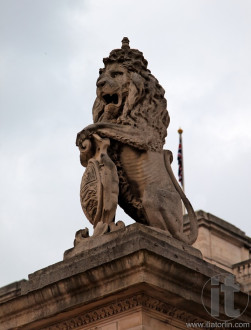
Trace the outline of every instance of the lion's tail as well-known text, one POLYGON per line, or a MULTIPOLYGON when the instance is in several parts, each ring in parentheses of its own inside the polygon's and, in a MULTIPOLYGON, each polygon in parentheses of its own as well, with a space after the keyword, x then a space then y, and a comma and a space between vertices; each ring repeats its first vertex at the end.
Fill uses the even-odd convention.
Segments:
POLYGON ((190 233, 185 235, 183 231, 172 233, 171 233, 174 237, 190 245, 191 245, 196 241, 198 234, 198 228, 197 219, 195 213, 191 204, 184 193, 177 181, 174 175, 170 163, 171 165, 172 157, 172 153, 168 150, 164 150, 164 155, 165 165, 168 173, 175 187, 175 188, 179 194, 186 208, 190 222, 190 233))

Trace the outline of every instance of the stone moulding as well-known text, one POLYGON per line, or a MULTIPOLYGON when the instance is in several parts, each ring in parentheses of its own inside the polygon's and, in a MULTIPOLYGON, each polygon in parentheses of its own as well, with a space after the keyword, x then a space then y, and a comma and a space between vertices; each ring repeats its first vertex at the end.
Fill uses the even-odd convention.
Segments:
POLYGON ((203 319, 195 318, 192 314, 185 312, 160 300, 143 293, 139 293, 139 294, 127 297, 98 308, 76 316, 66 321, 63 321, 42 329, 40 330, 59 330, 66 329, 64 330, 77 329, 90 324, 116 315, 140 307, 152 311, 160 313, 169 318, 169 322, 168 320, 167 323, 172 322, 172 320, 178 320, 184 322, 203 322, 203 319))
POLYGON ((179 262, 187 262, 187 253, 192 256, 198 258, 202 257, 200 251, 171 237, 167 237, 164 231, 158 230, 136 223, 118 231, 106 234, 101 237, 88 238, 83 240, 82 244, 79 243, 76 248, 70 249, 65 254, 65 260, 29 275, 29 280, 22 285, 22 294, 41 288, 49 284, 60 280, 66 277, 73 276, 98 266, 102 266, 106 262, 114 261, 122 257, 130 255, 136 251, 143 250, 153 251, 163 256, 179 262))

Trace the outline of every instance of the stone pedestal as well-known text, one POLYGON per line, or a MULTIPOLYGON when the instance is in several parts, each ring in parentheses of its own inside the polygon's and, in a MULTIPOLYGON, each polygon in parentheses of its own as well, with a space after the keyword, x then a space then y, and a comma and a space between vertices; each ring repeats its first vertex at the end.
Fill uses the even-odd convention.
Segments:
MULTIPOLYGON (((134 224, 116 232, 106 234, 101 237, 83 239, 74 249, 66 251, 63 261, 31 274, 28 281, 21 281, 21 292, 16 295, 12 295, 12 299, 0 302, 0 329, 54 329, 120 330, 125 329, 138 330, 187 329, 187 323, 214 321, 205 309, 201 299, 202 289, 206 282, 213 276, 222 273, 222 269, 208 263, 202 259, 199 251, 168 236, 163 232, 138 224, 134 224)), ((235 296, 235 304, 241 308, 246 305, 247 295, 239 291, 235 296)), ((249 305, 245 312, 234 321, 241 322, 251 322, 251 309, 249 305)), ((203 294, 205 307, 210 310, 210 292, 204 290, 203 294)), ((224 313, 222 304, 219 313, 224 313)))

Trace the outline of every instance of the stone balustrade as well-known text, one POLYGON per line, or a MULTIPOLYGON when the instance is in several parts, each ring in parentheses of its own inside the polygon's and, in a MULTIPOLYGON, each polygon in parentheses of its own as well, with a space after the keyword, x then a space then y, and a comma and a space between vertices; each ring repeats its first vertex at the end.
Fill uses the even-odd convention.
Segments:
POLYGON ((241 285, 242 284, 244 290, 250 292, 251 290, 251 259, 249 259, 247 260, 233 265, 233 272, 236 277, 237 283, 238 281, 241 285))

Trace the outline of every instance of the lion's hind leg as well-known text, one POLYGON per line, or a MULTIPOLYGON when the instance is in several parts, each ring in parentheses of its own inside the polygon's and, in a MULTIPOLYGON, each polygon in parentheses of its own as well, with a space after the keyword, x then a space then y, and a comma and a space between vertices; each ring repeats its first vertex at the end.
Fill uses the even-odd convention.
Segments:
POLYGON ((158 184, 153 183, 146 188, 144 192, 142 200, 142 204, 147 221, 150 226, 156 227, 169 232, 174 236, 174 232, 179 231, 182 226, 183 219, 182 212, 182 206, 179 194, 173 190, 169 190, 164 187, 162 187, 158 184))

